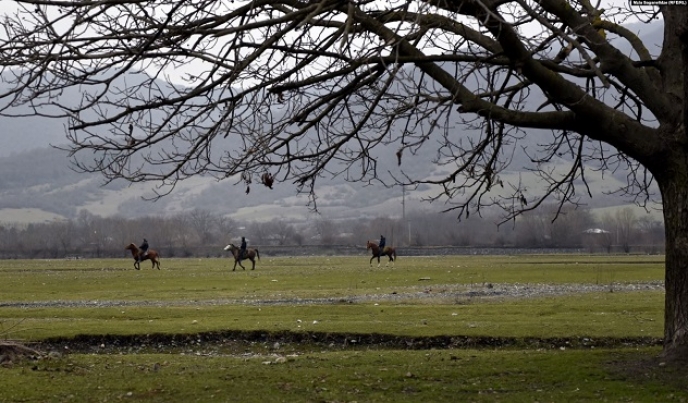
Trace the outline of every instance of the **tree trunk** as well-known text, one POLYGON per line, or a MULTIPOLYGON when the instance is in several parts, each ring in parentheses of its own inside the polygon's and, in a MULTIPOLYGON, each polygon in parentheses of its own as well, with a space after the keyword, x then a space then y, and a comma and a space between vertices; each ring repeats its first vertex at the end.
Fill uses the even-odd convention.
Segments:
POLYGON ((663 51, 659 61, 663 75, 663 90, 674 98, 679 108, 675 121, 662 122, 665 132, 662 137, 665 141, 662 154, 654 157, 646 166, 653 172, 661 191, 664 217, 666 250, 665 255, 665 296, 664 357, 671 359, 688 359, 688 141, 686 127, 688 120, 688 7, 662 7, 665 20, 663 51))
POLYGON ((662 195, 665 228, 666 250, 665 259, 665 287, 666 291, 665 300, 664 349, 664 355, 670 358, 688 357, 688 174, 688 167, 679 175, 672 175, 672 179, 659 181, 662 195))

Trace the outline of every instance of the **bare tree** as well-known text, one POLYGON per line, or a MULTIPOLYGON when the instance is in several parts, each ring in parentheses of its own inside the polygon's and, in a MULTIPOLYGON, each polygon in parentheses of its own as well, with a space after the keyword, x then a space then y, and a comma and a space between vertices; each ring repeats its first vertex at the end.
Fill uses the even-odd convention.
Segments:
POLYGON ((237 223, 232 219, 228 217, 220 216, 217 219, 217 229, 219 233, 218 235, 223 247, 227 242, 227 240, 232 239, 232 233, 236 231, 237 227, 237 223))
POLYGON ((68 220, 63 222, 58 222, 51 224, 55 227, 53 232, 54 236, 58 241, 62 250, 64 256, 66 256, 71 252, 76 234, 76 229, 72 220, 68 220))
POLYGON ((618 235, 618 241, 622 247, 625 253, 629 253, 631 249, 631 243, 635 241, 637 242, 637 228, 638 220, 632 208, 628 207, 616 211, 614 217, 616 224, 616 231, 618 235))
POLYGON ((639 217, 638 222, 638 230, 640 231, 641 237, 645 245, 645 247, 649 253, 656 254, 662 248, 658 247, 664 243, 664 227, 662 222, 654 219, 647 215, 639 217))
POLYGON ((523 214, 519 219, 519 223, 516 229, 516 244, 520 246, 537 246, 541 247, 545 245, 549 236, 549 225, 550 220, 539 211, 530 211, 523 214))
POLYGON ((688 113, 688 7, 672 6, 637 9, 606 8, 584 0, 424 0, 397 2, 355 2, 348 0, 277 0, 248 2, 160 0, 141 1, 69 2, 58 0, 16 0, 18 10, 4 18, 0 50, 3 82, 10 87, 1 94, 0 112, 5 115, 38 114, 69 118, 68 133, 77 168, 103 173, 108 180, 159 181, 161 195, 172 190, 178 181, 202 173, 244 182, 247 192, 269 172, 271 188, 289 180, 311 194, 316 209, 315 181, 323 175, 342 175, 353 181, 438 185, 437 197, 463 217, 489 204, 503 207, 506 220, 554 195, 562 203, 577 202, 580 192, 587 194, 586 169, 629 170, 627 190, 641 204, 653 199, 649 184, 655 179, 661 193, 666 229, 666 291, 664 345, 666 354, 688 351, 688 294, 688 154, 686 124, 688 113), (536 136, 541 147, 523 147, 546 186, 538 191, 518 180, 510 181, 503 171, 517 155, 519 141, 536 136), (621 24, 631 16, 648 22, 658 16, 664 19, 663 46, 659 52, 621 24), (418 176, 415 169, 404 170, 404 164, 419 148, 437 146, 435 163, 444 167, 443 176, 418 176), (399 166, 390 180, 380 158, 392 154, 399 166), (566 169, 552 168, 557 160, 566 161, 566 169))
POLYGON ((100 218, 85 210, 81 210, 78 215, 76 222, 77 228, 77 250, 90 255, 100 256, 101 243, 100 241, 102 234, 99 234, 100 226, 100 218))
POLYGON ((167 233, 171 232, 174 236, 173 241, 169 243, 177 245, 181 250, 178 255, 176 250, 172 252, 177 256, 188 256, 192 253, 190 252, 191 240, 191 236, 188 230, 190 223, 190 218, 188 214, 177 214, 171 218, 171 224, 166 227, 167 233))
MULTIPOLYGON (((247 224, 248 233, 245 237, 248 244, 257 245, 267 245, 271 243, 272 233, 269 222, 262 222, 252 221, 247 224)), ((234 241, 235 242, 239 242, 240 238, 234 241)))
MULTIPOLYGON (((550 234, 553 246, 575 246, 581 244, 584 231, 592 226, 593 219, 589 210, 584 208, 572 208, 568 207, 561 210, 559 218, 555 221, 550 223, 551 229, 550 234)), ((554 216, 550 211, 549 217, 554 216)), ((554 207, 550 205, 546 207, 554 207)))
POLYGON ((294 240, 296 233, 294 226, 281 219, 271 222, 271 230, 277 241, 278 245, 282 245, 291 244, 295 242, 294 240))
POLYGON ((316 244, 325 245, 332 245, 336 243, 336 239, 338 234, 337 226, 332 220, 324 219, 318 219, 315 223, 313 230, 317 236, 316 244))
POLYGON ((359 243, 365 242, 369 240, 377 243, 382 235, 387 239, 387 245, 392 246, 397 246, 399 237, 403 235, 401 224, 398 220, 387 217, 375 217, 367 221, 367 231, 358 235, 363 235, 365 236, 358 240, 359 243))
POLYGON ((191 226, 196 234, 201 245, 209 245, 216 236, 215 231, 217 227, 218 219, 214 214, 206 210, 200 209, 194 209, 189 214, 189 222, 191 226))

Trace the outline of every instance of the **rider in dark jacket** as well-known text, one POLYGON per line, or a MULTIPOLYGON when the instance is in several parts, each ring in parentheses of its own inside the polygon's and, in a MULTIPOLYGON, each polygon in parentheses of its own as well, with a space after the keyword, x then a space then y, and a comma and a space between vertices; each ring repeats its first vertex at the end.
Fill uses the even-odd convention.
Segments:
POLYGON ((246 242, 245 237, 242 236, 239 254, 239 259, 243 259, 245 255, 247 247, 247 243, 246 242))
POLYGON ((386 240, 384 236, 382 234, 381 237, 379 244, 379 255, 382 256, 383 254, 386 242, 386 240))
POLYGON ((148 251, 149 247, 148 241, 144 238, 142 243, 139 248, 140 250, 139 257, 138 255, 138 259, 140 262, 142 258, 145 257, 148 251))

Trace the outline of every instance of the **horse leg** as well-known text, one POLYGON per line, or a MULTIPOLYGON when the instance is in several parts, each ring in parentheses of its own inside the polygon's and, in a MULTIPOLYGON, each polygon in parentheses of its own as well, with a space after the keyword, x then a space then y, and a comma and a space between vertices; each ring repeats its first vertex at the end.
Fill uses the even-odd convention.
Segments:
POLYGON ((239 260, 237 260, 238 263, 240 267, 244 270, 245 270, 245 267, 242 265, 241 260, 240 258, 239 260))
POLYGON ((387 255, 389 259, 387 263, 387 267, 391 261, 393 268, 395 265, 395 258, 394 258, 392 253, 391 253, 387 255))
POLYGON ((134 267, 136 270, 140 270, 140 267, 138 259, 137 260, 136 259, 134 263, 134 267))
POLYGON ((255 260, 253 258, 249 258, 252 263, 252 269, 250 270, 255 270, 255 260))
POLYGON ((380 266, 380 262, 381 264, 380 260, 380 256, 378 253, 377 259, 378 263, 377 267, 379 268, 380 266))
POLYGON ((236 259, 235 258, 234 268, 233 266, 233 271, 235 271, 238 260, 236 259))

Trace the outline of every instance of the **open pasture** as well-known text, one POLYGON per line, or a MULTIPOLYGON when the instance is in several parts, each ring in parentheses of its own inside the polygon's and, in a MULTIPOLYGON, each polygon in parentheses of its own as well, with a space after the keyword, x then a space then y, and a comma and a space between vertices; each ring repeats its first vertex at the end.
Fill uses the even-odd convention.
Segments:
POLYGON ((688 399, 684 389, 645 370, 644 387, 619 370, 625 361, 656 357, 663 324, 663 258, 655 256, 500 256, 400 257, 395 267, 369 268, 368 257, 262 257, 254 271, 231 271, 232 259, 162 259, 162 270, 152 270, 146 263, 136 272, 128 259, 78 260, 17 260, 0 262, 0 338, 19 340, 61 352, 53 358, 0 368, 0 380, 17 393, 10 395, 0 386, 0 401, 111 401, 132 397, 137 401, 238 401, 304 401, 454 401, 460 395, 467 401, 594 401, 620 396, 639 401, 669 396, 688 399), (29 379, 37 381, 42 388, 20 387, 29 379), (60 380, 48 387, 47 378, 60 380))
POLYGON ((655 256, 608 256, 543 255, 539 256, 507 256, 493 257, 471 256, 427 257, 400 257, 395 267, 369 268, 366 257, 298 257, 262 258, 255 271, 231 271, 232 259, 162 259, 162 271, 152 270, 145 261, 140 271, 135 271, 129 259, 52 260, 6 260, 0 262, 0 297, 2 301, 104 300, 151 301, 189 301, 215 299, 240 299, 333 298, 357 295, 369 295, 430 289, 437 286, 480 284, 587 284, 606 285, 663 280, 663 258, 655 256))
POLYGON ((163 270, 134 270, 124 260, 102 260, 4 261, 0 270, 0 318, 25 321, 15 330, 17 337, 35 339, 83 334, 130 334, 168 332, 188 333, 229 329, 380 333, 414 336, 457 335, 482 335, 506 337, 562 337, 579 334, 598 337, 661 336, 661 314, 663 294, 656 287, 663 274, 660 257, 539 256, 519 257, 457 257, 405 257, 394 267, 370 268, 363 257, 264 258, 256 271, 232 271, 228 269, 230 259, 170 259, 163 262, 163 270), (636 292, 619 292, 630 283, 636 292), (621 326, 608 326, 610 320, 620 322, 621 326))

